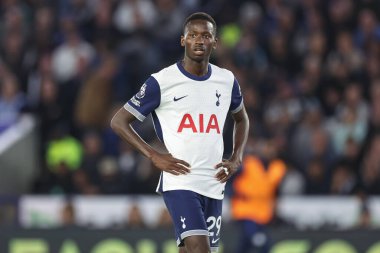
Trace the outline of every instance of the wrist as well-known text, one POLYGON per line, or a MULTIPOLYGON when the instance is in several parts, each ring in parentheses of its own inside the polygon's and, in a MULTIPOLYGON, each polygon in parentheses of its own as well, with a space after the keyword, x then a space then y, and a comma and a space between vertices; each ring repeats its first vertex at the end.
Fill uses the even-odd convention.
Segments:
POLYGON ((149 150, 147 154, 147 159, 148 157, 151 161, 152 159, 155 155, 157 155, 158 152, 153 149, 149 150))
POLYGON ((232 154, 231 159, 230 157, 230 161, 237 163, 240 165, 242 162, 242 155, 238 154, 232 154))

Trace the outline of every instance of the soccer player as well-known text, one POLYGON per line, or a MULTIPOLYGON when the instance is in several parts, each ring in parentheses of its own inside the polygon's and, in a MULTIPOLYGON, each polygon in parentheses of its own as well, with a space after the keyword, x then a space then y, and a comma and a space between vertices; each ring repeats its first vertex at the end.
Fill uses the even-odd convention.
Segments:
POLYGON ((217 47, 216 30, 216 24, 213 18, 205 13, 194 13, 185 20, 183 32, 180 42, 185 51, 184 58, 176 63, 151 75, 141 87, 140 91, 127 102, 114 116, 111 122, 112 129, 121 137, 144 155, 149 158, 156 167, 162 171, 157 188, 157 192, 161 193, 174 224, 177 243, 180 253, 199 253, 214 252, 218 250, 221 225, 222 202, 226 182, 241 164, 243 152, 248 133, 249 121, 244 105, 239 85, 233 74, 229 71, 209 63, 210 53, 217 47), (133 129, 130 124, 136 119, 143 121, 151 113, 158 138, 165 144, 169 154, 164 154, 154 149, 143 140, 133 129), (229 110, 235 123, 234 130, 234 143, 232 155, 228 160, 222 160, 223 152, 223 128, 229 110))

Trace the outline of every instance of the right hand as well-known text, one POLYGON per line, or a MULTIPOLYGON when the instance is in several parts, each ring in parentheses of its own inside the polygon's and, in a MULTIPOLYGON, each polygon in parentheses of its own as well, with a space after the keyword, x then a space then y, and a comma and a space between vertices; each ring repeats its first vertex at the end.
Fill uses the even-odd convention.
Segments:
POLYGON ((190 173, 190 165, 186 162, 182 160, 175 158, 170 154, 162 154, 157 152, 157 153, 152 154, 151 159, 151 160, 154 165, 154 166, 163 171, 170 173, 174 175, 183 175, 189 173, 190 173))

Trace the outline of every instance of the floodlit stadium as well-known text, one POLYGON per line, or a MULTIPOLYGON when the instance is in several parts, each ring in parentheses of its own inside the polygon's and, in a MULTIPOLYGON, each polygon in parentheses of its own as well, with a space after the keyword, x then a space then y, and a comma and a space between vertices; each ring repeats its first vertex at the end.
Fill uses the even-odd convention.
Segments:
MULTIPOLYGON (((0 8, 0 253, 192 253, 190 237, 205 236, 212 252, 227 253, 380 253, 380 0, 208 0, 1 0, 0 8), (209 199, 223 198, 221 216, 204 215, 203 228, 190 229, 193 217, 177 215, 175 207, 155 191, 174 191, 182 188, 209 199), (167 161, 178 155, 173 171, 147 154, 145 143, 137 143, 111 123, 120 110, 137 119, 131 125, 135 133, 167 161), (241 162, 237 165, 236 144, 245 135, 237 130, 243 110, 249 117, 249 130, 241 162), (197 12, 208 13, 213 20, 196 18, 184 24, 186 18, 197 12), (215 175, 215 182, 203 181, 205 173, 215 175), (200 154, 197 161, 185 160, 194 154, 200 154), (185 178, 186 169, 197 176, 185 178), (207 167, 220 154, 224 158, 207 167), (169 139, 176 139, 177 144, 168 145, 169 139), (185 83, 189 89, 175 87, 185 83), (210 195, 211 188, 219 191, 210 195)), ((203 206, 188 213, 208 213, 203 206)))

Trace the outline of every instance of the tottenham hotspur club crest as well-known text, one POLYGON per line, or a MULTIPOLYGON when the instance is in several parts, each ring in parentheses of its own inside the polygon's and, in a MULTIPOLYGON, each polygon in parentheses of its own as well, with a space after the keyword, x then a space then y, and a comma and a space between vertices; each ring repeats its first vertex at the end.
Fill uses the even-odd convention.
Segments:
POLYGON ((186 227, 185 220, 187 219, 181 216, 180 217, 182 224, 182 228, 185 229, 186 227))
POLYGON ((218 94, 218 92, 216 89, 216 98, 217 96, 216 106, 219 106, 220 104, 219 97, 220 99, 221 94, 218 94))

